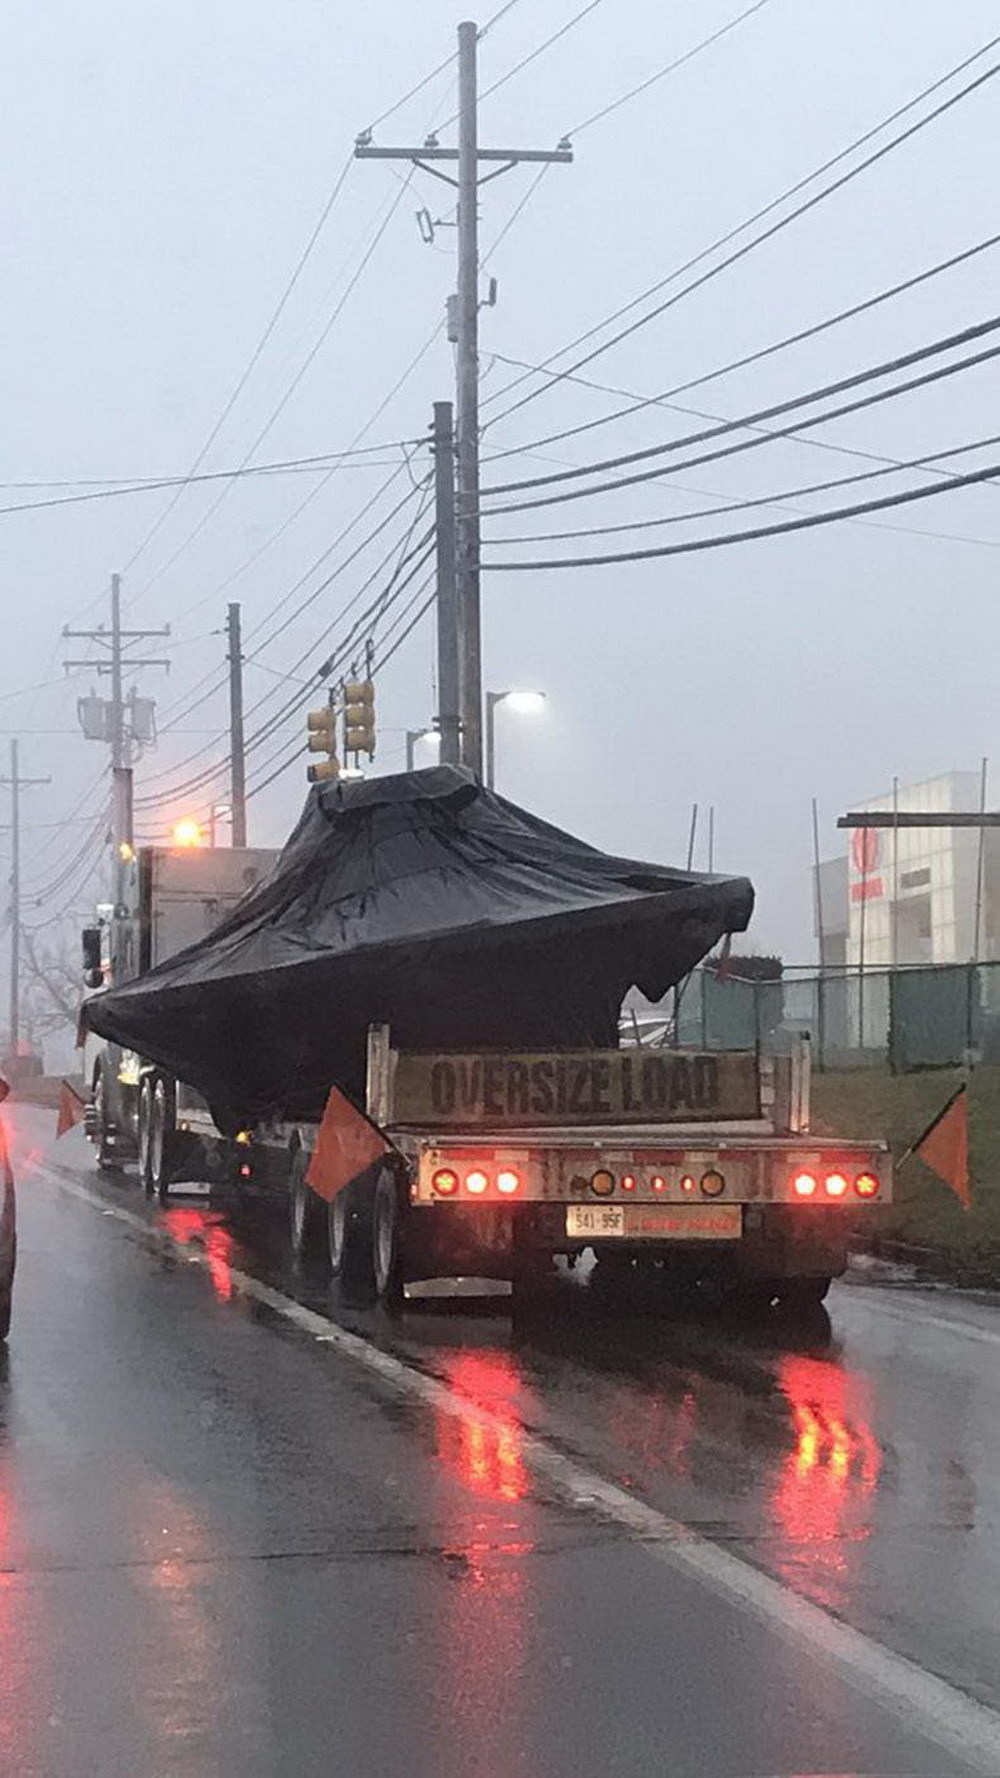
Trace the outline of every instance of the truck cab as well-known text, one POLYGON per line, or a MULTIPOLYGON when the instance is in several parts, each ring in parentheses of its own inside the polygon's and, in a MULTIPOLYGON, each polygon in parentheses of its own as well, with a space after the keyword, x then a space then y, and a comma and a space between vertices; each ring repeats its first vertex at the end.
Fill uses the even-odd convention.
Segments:
MULTIPOLYGON (((119 868, 118 901, 98 904, 95 922, 83 932, 84 977, 89 991, 98 994, 148 974, 164 961, 207 936, 268 871, 276 853, 268 849, 193 847, 142 847, 119 868)), ((86 1130, 94 1144, 98 1169, 104 1170, 137 1159, 139 1090, 144 1066, 142 1057, 88 1031, 84 1040, 83 1069, 87 1092, 86 1130)))

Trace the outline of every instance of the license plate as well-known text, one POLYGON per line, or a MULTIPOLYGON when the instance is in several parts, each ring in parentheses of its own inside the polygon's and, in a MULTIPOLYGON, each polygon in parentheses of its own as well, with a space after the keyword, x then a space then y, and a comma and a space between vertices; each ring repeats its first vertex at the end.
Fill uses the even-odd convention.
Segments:
POLYGON ((574 1238, 596 1238, 619 1237, 625 1235, 625 1206, 603 1205, 583 1205, 575 1204, 566 1207, 566 1234, 574 1238))
POLYGON ((742 1212, 739 1204, 651 1205, 569 1205, 566 1210, 566 1235, 578 1239, 600 1239, 730 1241, 740 1240, 742 1230, 742 1212))

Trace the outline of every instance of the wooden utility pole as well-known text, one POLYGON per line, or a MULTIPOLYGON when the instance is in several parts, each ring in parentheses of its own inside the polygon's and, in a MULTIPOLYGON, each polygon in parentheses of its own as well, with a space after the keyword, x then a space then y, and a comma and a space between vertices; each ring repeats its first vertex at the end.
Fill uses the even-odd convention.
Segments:
POLYGON ((420 147, 379 147, 372 144, 370 131, 357 139, 355 154, 360 159, 406 160, 443 179, 457 189, 458 268, 456 314, 457 438, 456 573, 461 655, 461 756, 480 778, 483 770, 483 705, 480 602, 479 419, 479 306, 478 193, 481 184, 523 163, 572 162, 573 152, 565 140, 554 151, 480 148, 478 137, 478 92, 477 53, 479 30, 475 23, 465 21, 458 26, 459 111, 457 148, 441 147, 433 135, 420 147), (441 172, 441 163, 455 164, 457 177, 441 172), (491 164, 492 170, 480 175, 482 164, 491 164))
POLYGON ((23 778, 19 772, 19 741, 15 737, 10 744, 10 775, 0 780, 9 787, 11 800, 11 867, 9 912, 11 939, 10 965, 9 1029, 8 1046, 9 1054, 16 1059, 20 1040, 20 966, 21 942, 20 827, 20 797, 23 789, 49 784, 51 778, 23 778))
POLYGON ((234 848, 244 848, 247 842, 245 752, 243 698, 243 663, 241 639, 241 608, 239 603, 229 603, 227 622, 230 716, 231 818, 231 843, 234 848))
POLYGON ((126 652, 126 645, 134 641, 170 636, 170 628, 123 630, 121 620, 121 575, 113 574, 111 578, 111 632, 102 625, 97 630, 77 630, 64 626, 63 637, 94 642, 107 651, 104 658, 70 660, 63 663, 66 671, 88 669, 111 679, 111 697, 98 707, 103 718, 99 730, 84 729, 86 737, 104 741, 110 744, 113 792, 112 834, 114 853, 115 902, 123 901, 123 874, 134 848, 133 811, 133 754, 134 706, 125 700, 123 684, 125 668, 161 667, 169 671, 169 661, 165 659, 138 659, 126 652))
POLYGON ((440 759, 442 763, 456 765, 462 760, 462 721, 461 668, 462 634, 457 597, 455 531, 455 449, 452 403, 442 402, 434 404, 434 445, 436 536, 438 727, 441 736, 440 759))

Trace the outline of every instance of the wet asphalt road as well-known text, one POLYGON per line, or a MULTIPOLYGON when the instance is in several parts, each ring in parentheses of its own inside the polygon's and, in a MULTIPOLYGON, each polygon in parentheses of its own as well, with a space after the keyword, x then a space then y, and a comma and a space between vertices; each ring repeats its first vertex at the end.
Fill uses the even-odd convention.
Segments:
POLYGON ((908 1656, 917 1693, 925 1672, 1000 1711, 1000 1310, 943 1294, 843 1286, 810 1325, 727 1325, 618 1301, 566 1279, 528 1318, 497 1304, 423 1304, 399 1323, 340 1304, 319 1277, 294 1272, 275 1219, 240 1223, 190 1197, 153 1211, 127 1179, 97 1181, 79 1132, 54 1148, 51 1115, 14 1107, 21 1233, 14 1330, 0 1377, 0 1771, 4 1778, 306 1778, 325 1773, 361 1778, 639 1777, 726 1778, 805 1773, 955 1774, 1000 1768, 944 1750, 924 1712, 900 1713, 864 1683, 865 1649, 908 1656), (867 1636, 853 1672, 788 1626, 761 1617, 676 1565, 654 1540, 537 1475, 530 1437, 710 1540, 867 1636), (398 1391, 240 1291, 234 1267, 319 1310, 474 1404, 463 1418, 398 1391), (112 1212, 124 1208, 193 1247, 201 1266, 167 1254, 112 1212), (96 1193, 97 1204, 59 1190, 58 1177, 96 1193))

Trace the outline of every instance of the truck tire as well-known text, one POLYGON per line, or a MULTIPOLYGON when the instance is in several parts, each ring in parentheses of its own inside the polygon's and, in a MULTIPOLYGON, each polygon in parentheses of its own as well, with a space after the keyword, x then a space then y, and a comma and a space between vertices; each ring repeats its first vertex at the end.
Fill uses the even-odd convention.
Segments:
POLYGON ((152 1177, 151 1162, 151 1150, 153 1091, 153 1082, 151 1077, 147 1075, 142 1078, 139 1091, 138 1114, 138 1162, 140 1182, 147 1197, 153 1196, 155 1190, 152 1177))
POLYGON ((327 1205, 327 1241, 331 1274, 341 1285, 346 1294, 356 1301, 370 1301, 375 1292, 373 1256, 373 1195, 370 1187, 352 1183, 340 1191, 327 1205))
POLYGON ((107 1172, 115 1167, 115 1158, 110 1143, 110 1134, 107 1111, 107 1092, 103 1065, 99 1064, 95 1069, 92 1090, 93 1122, 93 1140, 95 1152, 95 1164, 98 1172, 107 1172))
POLYGON ((400 1181, 391 1167, 384 1167, 379 1174, 375 1187, 372 1218, 371 1260, 375 1294, 379 1302, 390 1308, 399 1308, 403 1299, 404 1273, 404 1242, 405 1202, 400 1181))
POLYGON ((172 1082, 162 1075, 156 1075, 152 1083, 148 1167, 151 1193, 157 1196, 161 1204, 167 1204, 176 1157, 175 1100, 172 1082))
POLYGON ((289 1240, 293 1258, 301 1260, 317 1251, 319 1228, 319 1202, 306 1180, 309 1158, 308 1152, 300 1146, 294 1149, 290 1159, 288 1183, 289 1240))

